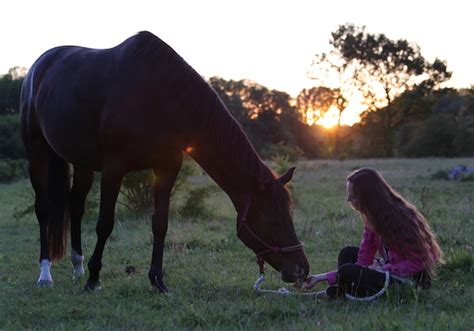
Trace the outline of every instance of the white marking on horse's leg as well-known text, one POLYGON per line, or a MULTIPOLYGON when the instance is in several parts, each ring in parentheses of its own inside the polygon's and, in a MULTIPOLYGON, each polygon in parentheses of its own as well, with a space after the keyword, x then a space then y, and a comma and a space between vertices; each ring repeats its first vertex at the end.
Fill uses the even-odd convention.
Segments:
POLYGON ((85 274, 83 265, 84 257, 83 255, 79 255, 73 248, 71 251, 71 261, 73 265, 73 277, 74 279, 82 277, 85 274))
POLYGON ((51 275, 50 270, 52 264, 48 259, 44 259, 39 263, 40 269, 40 275, 37 283, 39 287, 51 287, 53 284, 53 280, 51 275))

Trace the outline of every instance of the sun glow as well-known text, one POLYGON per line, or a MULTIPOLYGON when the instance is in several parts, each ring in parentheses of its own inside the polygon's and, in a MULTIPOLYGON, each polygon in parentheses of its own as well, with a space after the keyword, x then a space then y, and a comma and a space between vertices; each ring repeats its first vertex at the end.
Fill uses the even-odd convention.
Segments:
MULTIPOLYGON (((347 108, 342 112, 341 121, 341 125, 351 126, 359 122, 360 122, 360 115, 366 108, 362 103, 360 99, 351 100, 347 108)), ((311 123, 309 120, 307 121, 309 125, 315 124, 320 125, 328 129, 335 127, 337 125, 339 113, 337 107, 331 107, 326 113, 315 122, 313 118, 311 118, 311 123)))

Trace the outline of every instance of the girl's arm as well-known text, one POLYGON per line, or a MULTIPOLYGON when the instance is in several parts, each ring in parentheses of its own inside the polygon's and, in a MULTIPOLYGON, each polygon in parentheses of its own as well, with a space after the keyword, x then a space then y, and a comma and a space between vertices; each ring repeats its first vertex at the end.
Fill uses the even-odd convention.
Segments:
POLYGON ((370 266, 373 262, 378 248, 378 243, 379 241, 377 235, 372 231, 366 227, 364 227, 363 239, 362 240, 359 247, 358 258, 356 264, 366 267, 370 266))
POLYGON ((424 270, 422 262, 415 256, 411 256, 410 258, 406 258, 402 260, 396 262, 390 263, 383 265, 383 270, 388 271, 393 274, 400 277, 410 277, 424 270))
POLYGON ((336 277, 337 271, 333 271, 331 272, 314 275, 309 276, 303 283, 301 287, 305 289, 309 289, 313 288, 316 284, 323 281, 327 281, 330 285, 332 285, 336 283, 336 277))
MULTIPOLYGON (((378 239, 375 233, 365 227, 362 240, 359 247, 358 258, 356 263, 362 266, 368 267, 368 266, 372 265, 375 255, 377 251, 378 239)), ((309 289, 313 287, 318 283, 322 281, 327 281, 329 285, 333 285, 337 283, 337 270, 329 272, 310 276, 308 278, 302 285, 303 288, 309 289)))

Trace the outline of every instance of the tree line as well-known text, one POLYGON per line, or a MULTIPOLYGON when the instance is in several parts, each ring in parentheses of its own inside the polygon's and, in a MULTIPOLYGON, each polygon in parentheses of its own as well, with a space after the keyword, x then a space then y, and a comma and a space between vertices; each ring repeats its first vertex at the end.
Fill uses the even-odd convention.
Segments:
MULTIPOLYGON (((265 159, 278 155, 296 159, 301 157, 312 158, 360 158, 371 157, 474 156, 474 87, 466 89, 453 89, 442 86, 451 76, 445 61, 437 59, 431 62, 424 58, 418 46, 402 39, 394 41, 383 34, 370 33, 364 28, 345 23, 330 35, 330 52, 316 54, 307 74, 314 80, 314 87, 302 90, 295 98, 282 91, 273 90, 250 80, 228 80, 218 77, 211 77, 208 81, 215 90, 247 134, 257 150, 265 159), (362 114, 360 122, 350 127, 342 125, 340 120, 350 101, 357 94, 362 95, 366 109, 362 114), (339 121, 333 129, 327 129, 314 123, 331 109, 337 109, 339 121)), ((0 78, 0 158, 20 158, 25 156, 21 144, 18 114, 20 90, 24 72, 21 68, 12 68, 8 73, 0 78)))

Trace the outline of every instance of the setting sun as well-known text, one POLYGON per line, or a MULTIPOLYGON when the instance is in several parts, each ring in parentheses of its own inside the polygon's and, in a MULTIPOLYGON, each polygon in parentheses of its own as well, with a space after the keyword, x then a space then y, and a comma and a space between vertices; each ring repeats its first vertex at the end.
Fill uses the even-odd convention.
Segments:
MULTIPOLYGON (((341 125, 351 126, 360 121, 360 114, 366 109, 359 98, 355 98, 351 100, 348 106, 343 112, 341 118, 341 125)), ((329 129, 337 125, 338 121, 338 109, 335 107, 331 107, 324 115, 315 122, 313 118, 308 116, 307 122, 310 125, 314 124, 322 126, 329 129)))

